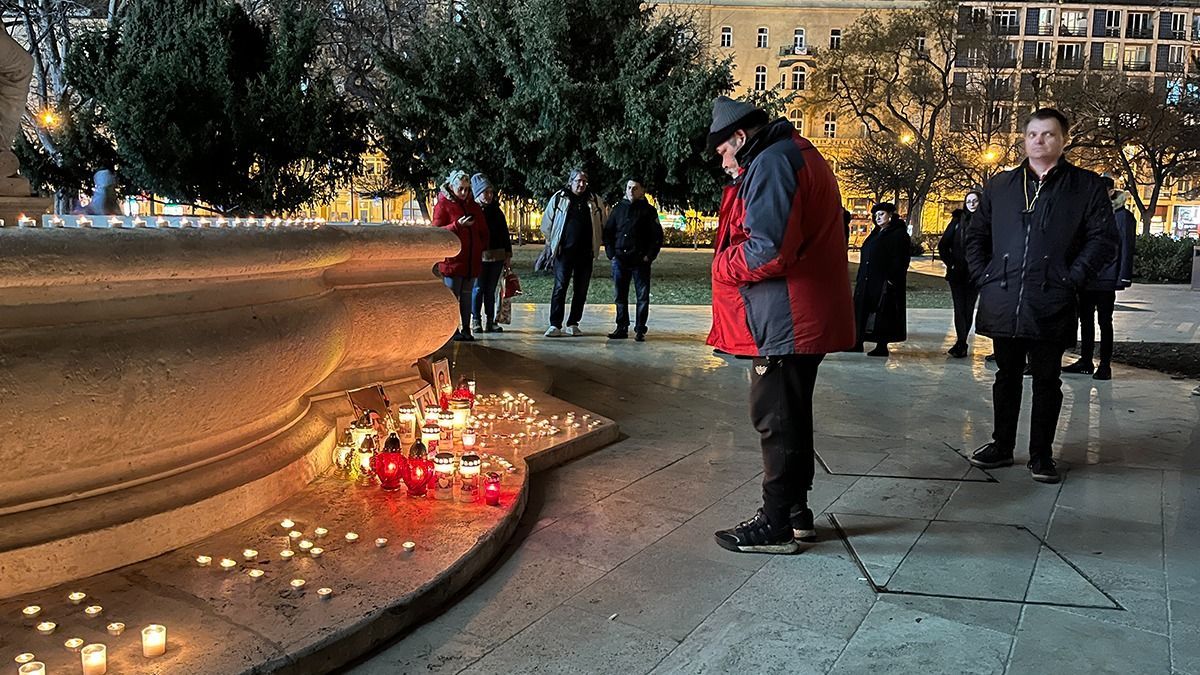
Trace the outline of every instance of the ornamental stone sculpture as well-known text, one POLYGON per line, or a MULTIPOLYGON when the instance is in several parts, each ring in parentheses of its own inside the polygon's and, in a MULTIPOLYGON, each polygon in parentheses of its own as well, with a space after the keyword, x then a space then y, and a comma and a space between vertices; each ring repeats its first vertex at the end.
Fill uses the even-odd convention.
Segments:
POLYGON ((22 117, 24 113, 33 72, 33 57, 5 31, 0 30, 0 195, 29 197, 31 187, 26 179, 18 175, 19 162, 10 149, 19 130, 22 117))

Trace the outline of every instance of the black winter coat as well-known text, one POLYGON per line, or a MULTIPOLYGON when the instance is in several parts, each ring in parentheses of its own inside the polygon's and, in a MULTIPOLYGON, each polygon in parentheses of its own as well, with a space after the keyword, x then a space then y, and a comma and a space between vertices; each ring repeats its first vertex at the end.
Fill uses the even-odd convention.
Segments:
POLYGON ((968 285, 972 284, 966 253, 965 234, 972 215, 968 210, 961 208, 955 210, 951 220, 939 241, 937 248, 939 257, 946 267, 945 277, 950 284, 959 285, 968 285))
POLYGON ((1017 168, 1000 173, 989 182, 967 231, 967 251, 972 278, 981 291, 976 323, 978 333, 993 338, 1023 338, 1058 341, 1067 346, 1074 341, 1076 321, 1076 294, 1112 259, 1116 251, 1116 231, 1107 190, 1098 175, 1062 160, 1045 175, 1040 196, 1034 197, 1036 180, 1025 162, 1017 168), (1034 212, 1025 213, 1026 201, 1034 202, 1034 212))
POLYGON ((897 218, 884 228, 876 227, 862 244, 854 295, 856 324, 859 332, 859 341, 886 342, 898 342, 906 340, 906 276, 911 250, 910 238, 904 222, 897 218))
POLYGON ((488 251, 498 251, 503 249, 506 254, 511 255, 512 251, 512 245, 506 217, 497 200, 493 200, 490 204, 480 205, 486 220, 489 233, 488 251))
POLYGON ((633 264, 642 263, 647 256, 651 262, 655 260, 661 251, 664 235, 657 210, 644 199, 633 202, 623 198, 613 209, 603 227, 602 236, 607 257, 611 260, 615 258, 623 262, 633 264))
POLYGON ((1133 261, 1136 237, 1136 227, 1132 213, 1125 207, 1113 211, 1118 237, 1118 254, 1098 274, 1096 278, 1087 284, 1087 291, 1117 291, 1130 287, 1132 283, 1133 261))

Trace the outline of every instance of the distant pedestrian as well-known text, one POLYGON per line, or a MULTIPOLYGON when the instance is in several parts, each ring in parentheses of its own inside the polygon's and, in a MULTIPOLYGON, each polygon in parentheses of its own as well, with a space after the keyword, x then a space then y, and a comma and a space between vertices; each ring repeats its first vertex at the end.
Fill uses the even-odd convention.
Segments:
POLYGON ((992 441, 978 448, 969 461, 982 469, 1012 466, 1023 390, 1023 372, 1027 358, 1033 381, 1028 467, 1035 482, 1057 483, 1060 479, 1051 451, 1062 403, 1060 371, 1064 348, 1074 340, 1076 296, 1115 256, 1117 238, 1111 203, 1099 175, 1071 164, 1062 156, 1070 127, 1066 117, 1057 110, 1043 107, 1032 114, 1024 125, 1024 146, 1027 157, 1017 168, 997 174, 986 186, 978 213, 973 216, 967 232, 967 253, 972 276, 981 291, 976 331, 993 339, 998 369, 993 387, 994 425, 992 441))
POLYGON ((626 182, 624 198, 614 207, 604 225, 603 236, 606 254, 612 265, 616 311, 616 330, 606 336, 610 339, 627 339, 630 322, 628 294, 631 278, 635 286, 636 300, 635 339, 639 342, 644 341, 647 330, 650 296, 651 265, 660 253, 663 243, 663 231, 657 210, 646 200, 644 187, 640 180, 632 178, 626 182))
POLYGON ((599 197, 590 191, 587 173, 581 169, 571 171, 566 187, 553 195, 548 202, 543 214, 540 228, 553 255, 555 280, 551 296, 549 324, 545 337, 582 336, 578 324, 582 317, 593 270, 593 264, 600 251, 602 230, 606 209, 599 197), (566 315, 566 330, 563 329, 567 288, 569 284, 573 284, 570 313, 566 315))
POLYGON ((906 224, 896 213, 895 206, 889 203, 879 203, 872 207, 872 216, 875 226, 862 245, 854 293, 855 319, 859 335, 852 351, 861 352, 865 341, 876 342, 876 347, 869 352, 868 356, 885 357, 889 355, 888 344, 906 340, 906 276, 911 254, 911 244, 906 224))
POLYGON ((981 196, 980 191, 972 190, 965 197, 963 207, 955 210, 951 220, 940 240, 937 248, 939 257, 947 268, 945 276, 951 291, 953 306, 956 341, 947 353, 954 358, 965 358, 968 353, 968 340, 974 316, 975 306, 978 296, 978 290, 971 279, 966 253, 965 234, 973 214, 977 211, 981 196))
POLYGON ((460 326, 453 336, 454 341, 474 341, 471 329, 471 300, 475 279, 482 273, 482 254, 488 244, 489 236, 484 214, 472 198, 471 183, 467 173, 461 170, 455 170, 449 176, 446 183, 441 186, 435 203, 432 225, 449 230, 458 237, 460 248, 458 253, 440 263, 440 270, 445 284, 453 293, 459 304, 460 326))
POLYGON ((484 215, 488 239, 482 254, 481 272, 474 285, 472 295, 472 329, 476 332, 490 333, 504 331, 495 320, 497 287, 503 271, 510 263, 512 256, 512 245, 506 217, 499 203, 494 186, 484 174, 478 173, 471 177, 472 192, 484 215), (486 325, 482 322, 486 316, 486 325))
POLYGON ((117 179, 113 171, 106 169, 102 169, 94 173, 94 185, 91 199, 88 204, 81 209, 82 213, 88 215, 103 216, 122 215, 120 204, 117 179))
POLYGON ((807 498, 814 475, 813 396, 818 368, 825 354, 845 349, 855 341, 840 196, 837 182, 825 158, 784 118, 769 123, 766 112, 748 103, 721 96, 714 103, 708 146, 719 154, 727 174, 745 170, 723 196, 712 271, 713 325, 708 344, 731 355, 751 357, 750 412, 763 449, 763 506, 750 519, 714 534, 719 546, 737 552, 791 553, 799 549, 796 540, 815 541, 816 533, 807 498))
POLYGON ((1133 260, 1136 235, 1136 227, 1132 213, 1125 205, 1130 193, 1115 188, 1113 178, 1102 176, 1108 191, 1113 210, 1117 234, 1118 251, 1116 255, 1078 295, 1080 318, 1080 358, 1075 362, 1064 367, 1061 372, 1075 374, 1093 374, 1094 380, 1108 380, 1112 379, 1111 364, 1114 337, 1113 316, 1117 291, 1124 290, 1132 285, 1133 260), (1094 367, 1095 324, 1098 320, 1100 331, 1099 367, 1094 367))

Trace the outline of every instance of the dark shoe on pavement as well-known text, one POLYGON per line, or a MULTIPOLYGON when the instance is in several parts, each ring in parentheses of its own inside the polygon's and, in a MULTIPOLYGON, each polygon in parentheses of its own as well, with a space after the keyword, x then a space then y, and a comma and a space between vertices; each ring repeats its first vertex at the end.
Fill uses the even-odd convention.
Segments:
POLYGON ((889 351, 886 346, 878 345, 866 354, 869 356, 876 357, 885 357, 889 356, 889 351))
POLYGON ((618 329, 606 335, 609 340, 628 339, 628 333, 626 329, 622 329, 618 328, 618 329))
POLYGON ((472 319, 471 328, 474 333, 480 333, 484 332, 482 324, 479 318, 472 319))
POLYGON ((503 328, 498 324, 490 321, 487 325, 486 332, 491 333, 498 333, 503 332, 503 328))
POLYGON ((997 359, 996 358, 994 353, 985 356, 985 362, 993 362, 997 359))
POLYGON ((454 335, 453 340, 459 342, 472 342, 476 340, 470 332, 462 332, 460 331, 454 335))
POLYGON ((963 358, 967 356, 968 350, 967 345, 963 343, 955 343, 947 352, 948 355, 955 358, 963 358))
POLYGON ((1089 360, 1080 359, 1073 363, 1063 367, 1061 372, 1068 374, 1093 374, 1093 363, 1089 360))
POLYGON ((1106 381, 1112 379, 1112 375, 1111 366, 1106 363, 1101 363, 1096 369, 1092 379, 1106 381))
POLYGON ((721 547, 731 551, 755 553, 784 554, 795 553, 799 547, 794 538, 790 524, 781 529, 773 529, 760 508, 755 516, 729 529, 717 531, 714 535, 716 541, 721 547))
POLYGON ((645 331, 641 332, 635 332, 635 342, 645 342, 645 331))
POLYGON ((807 507, 793 509, 790 515, 792 529, 794 538, 799 541, 809 543, 817 541, 817 535, 814 523, 814 515, 811 509, 807 507))
POLYGON ((1049 483, 1051 484, 1060 482, 1061 478, 1056 468, 1055 462, 1050 458, 1033 458, 1028 464, 1031 476, 1036 482, 1049 483))
POLYGON ((989 442, 976 450, 968 460, 974 466, 985 469, 991 469, 1005 467, 1013 465, 1013 452, 1011 448, 1006 449, 1001 447, 995 442, 989 442))

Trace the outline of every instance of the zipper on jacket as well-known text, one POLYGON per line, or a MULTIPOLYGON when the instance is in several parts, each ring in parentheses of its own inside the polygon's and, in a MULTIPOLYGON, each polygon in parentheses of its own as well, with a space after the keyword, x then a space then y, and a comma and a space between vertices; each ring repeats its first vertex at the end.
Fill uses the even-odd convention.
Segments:
POLYGON ((1047 291, 1048 287, 1049 263, 1049 255, 1043 257, 1043 273, 1042 290, 1043 292, 1047 291))
POLYGON ((1030 237, 1030 232, 1032 228, 1032 224, 1026 217, 1023 221, 1024 231, 1024 244, 1019 287, 1015 313, 1014 338, 1020 330, 1021 317, 1020 316, 1027 266, 1027 262, 1030 237))
POLYGON ((1008 286, 1007 275, 1007 268, 1008 264, 1009 254, 1005 253, 1002 259, 1002 274, 1001 281, 1000 285, 1002 290, 1007 290, 1008 286))

